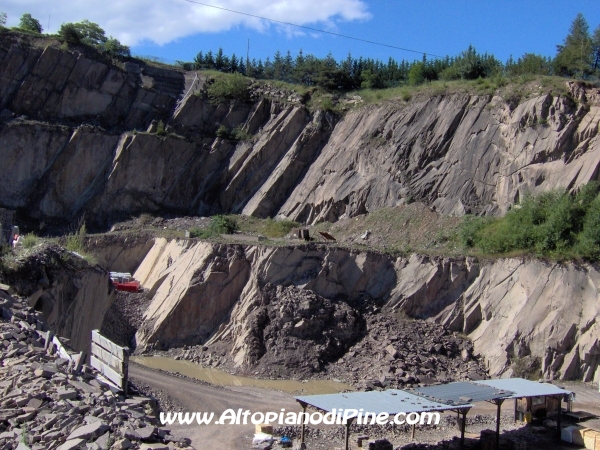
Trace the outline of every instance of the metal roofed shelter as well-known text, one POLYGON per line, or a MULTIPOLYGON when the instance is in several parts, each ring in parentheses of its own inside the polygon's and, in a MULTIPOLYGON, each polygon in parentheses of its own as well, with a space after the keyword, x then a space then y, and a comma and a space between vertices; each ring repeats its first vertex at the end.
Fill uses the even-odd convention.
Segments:
POLYGON ((574 399, 573 393, 548 383, 542 383, 519 378, 508 378, 504 379, 499 379, 476 381, 477 384, 513 391, 513 395, 506 397, 515 399, 515 421, 516 419, 517 399, 521 398, 538 397, 552 397, 558 399, 557 422, 557 429, 560 436, 561 418, 561 402, 565 397, 568 401, 574 399))
MULTIPOLYGON (((459 406, 466 403, 485 401, 495 404, 497 406, 496 429, 496 448, 499 444, 501 406, 505 398, 510 397, 514 392, 501 388, 470 382, 454 382, 452 383, 415 388, 410 391, 418 395, 432 400, 436 400, 450 405, 459 406)), ((465 434, 464 433, 466 414, 464 413, 462 418, 461 429, 461 435, 465 434)), ((461 437, 461 446, 463 438, 461 437)))
MULTIPOLYGON (((385 391, 353 392, 333 394, 301 396, 296 398, 305 412, 308 405, 325 412, 332 412, 334 408, 339 411, 351 409, 358 410, 362 408, 364 412, 377 414, 386 413, 393 415, 400 413, 425 412, 453 410, 463 414, 463 418, 473 405, 466 402, 460 405, 452 405, 419 396, 403 390, 390 389, 385 391)), ((345 426, 345 448, 349 449, 349 427, 357 416, 355 413, 347 422, 345 426)), ((301 448, 305 448, 305 421, 303 419, 301 435, 301 448)), ((461 431, 461 447, 464 441, 464 419, 461 431)))

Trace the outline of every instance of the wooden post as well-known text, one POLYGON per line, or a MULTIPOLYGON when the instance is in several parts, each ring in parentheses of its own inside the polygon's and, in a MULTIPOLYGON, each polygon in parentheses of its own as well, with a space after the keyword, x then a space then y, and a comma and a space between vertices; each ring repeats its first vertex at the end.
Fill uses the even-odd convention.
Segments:
POLYGON ((88 355, 84 352, 80 352, 76 363, 73 370, 75 374, 80 373, 81 369, 82 366, 87 356, 88 355))
POLYGON ((518 400, 516 397, 514 400, 514 422, 516 423, 518 419, 518 400))
POLYGON ((349 450, 349 439, 350 431, 349 429, 351 425, 354 420, 354 418, 349 418, 351 419, 347 419, 345 426, 345 450, 349 450))
POLYGON ((496 449, 499 449, 500 426, 501 414, 501 406, 504 400, 505 399, 496 399, 495 402, 497 406, 496 425, 496 449))
POLYGON ((413 442, 415 438, 415 434, 416 424, 413 424, 412 427, 411 436, 411 440, 413 440, 413 442))

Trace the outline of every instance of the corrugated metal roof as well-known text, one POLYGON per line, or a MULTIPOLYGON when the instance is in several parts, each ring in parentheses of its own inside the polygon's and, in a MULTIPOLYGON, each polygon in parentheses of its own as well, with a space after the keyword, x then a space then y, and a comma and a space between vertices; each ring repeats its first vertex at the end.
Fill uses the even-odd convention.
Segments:
POLYGON ((531 397, 557 395, 567 395, 571 396, 572 392, 560 388, 554 385, 547 383, 541 383, 520 378, 508 378, 504 379, 498 379, 477 381, 475 383, 492 387, 499 389, 506 389, 515 393, 506 398, 514 398, 531 397))
MULTIPOLYGON (((384 391, 354 392, 319 395, 313 395, 296 397, 297 400, 306 403, 323 411, 331 412, 333 410, 363 409, 363 414, 367 412, 376 414, 383 413, 388 413, 392 415, 399 413, 421 412, 434 411, 443 411, 457 408, 457 405, 452 406, 420 397, 405 391, 399 390, 391 389, 384 391)), ((461 408, 471 407, 471 404, 460 405, 461 408)))
POLYGON ((452 383, 415 388, 411 390, 412 393, 433 400, 456 406, 473 402, 487 401, 499 398, 506 398, 513 393, 507 390, 470 382, 454 382, 452 383))

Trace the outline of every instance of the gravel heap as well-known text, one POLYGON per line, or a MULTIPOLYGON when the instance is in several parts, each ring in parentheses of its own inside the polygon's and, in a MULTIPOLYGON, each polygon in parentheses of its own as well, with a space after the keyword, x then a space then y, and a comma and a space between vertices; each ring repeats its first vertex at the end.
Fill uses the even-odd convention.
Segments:
POLYGON ((41 315, 23 301, 8 295, 8 286, 2 285, 0 289, 0 362, 0 449, 5 450, 67 450, 84 448, 96 450, 103 449, 145 449, 166 450, 178 447, 191 449, 189 439, 171 436, 170 430, 156 426, 156 402, 153 398, 136 395, 127 397, 98 380, 95 371, 84 365, 81 371, 76 373, 69 360, 45 350, 45 341, 43 337, 41 315))
POLYGON ((236 373, 267 378, 336 379, 347 383, 361 390, 392 388, 407 388, 443 382, 486 379, 487 373, 482 363, 473 353, 473 343, 468 339, 451 332, 442 325, 431 322, 401 318, 394 313, 371 305, 362 309, 342 301, 327 300, 309 291, 296 288, 266 285, 261 305, 256 306, 246 322, 248 329, 244 334, 252 359, 242 367, 236 367, 231 359, 232 336, 208 346, 188 346, 157 353, 236 373))
POLYGON ((402 319, 389 312, 374 313, 367 317, 367 330, 365 338, 350 348, 342 359, 328 367, 327 373, 331 377, 338 378, 366 390, 387 387, 409 387, 421 384, 430 384, 441 382, 485 379, 487 375, 485 368, 473 354, 473 344, 469 339, 460 337, 440 324, 419 320, 402 319))
POLYGON ((143 315, 151 301, 144 292, 136 293, 120 291, 115 291, 115 299, 113 303, 106 313, 104 317, 100 331, 105 336, 112 341, 122 346, 133 347, 132 340, 136 332, 143 320, 143 315))

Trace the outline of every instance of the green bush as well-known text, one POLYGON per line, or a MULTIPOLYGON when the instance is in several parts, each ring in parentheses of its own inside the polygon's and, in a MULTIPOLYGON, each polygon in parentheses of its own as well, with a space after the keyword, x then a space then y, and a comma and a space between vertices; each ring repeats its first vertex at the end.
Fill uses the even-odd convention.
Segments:
POLYGON ((228 128, 224 125, 220 125, 216 132, 216 136, 223 139, 229 139, 230 137, 230 132, 228 128))
POLYGON ((59 37, 68 43, 77 44, 81 43, 82 37, 74 23, 65 23, 61 25, 61 26, 58 32, 59 37))
POLYGON ((116 56, 128 57, 131 55, 129 47, 120 43, 120 41, 111 36, 103 43, 102 48, 103 51, 111 56, 116 56))
POLYGON ((485 227, 488 222, 486 218, 468 215, 463 218, 458 234, 461 243, 465 248, 470 248, 475 246, 476 238, 477 234, 481 229, 485 227))
POLYGON ((520 203, 516 205, 501 219, 486 219, 467 216, 463 220, 459 232, 461 243, 466 248, 476 248, 485 253, 496 254, 519 250, 531 251, 543 255, 563 257, 579 256, 591 259, 600 259, 600 205, 599 186, 597 182, 590 182, 574 195, 561 191, 547 192, 534 197, 527 195, 520 203))
POLYGON ((167 134, 165 128, 164 122, 161 120, 157 123, 156 135, 160 136, 164 136, 167 134))
POLYGON ((217 237, 222 234, 231 234, 239 229, 237 222, 232 218, 222 215, 217 215, 212 217, 209 226, 205 228, 192 228, 190 231, 190 238, 196 238, 207 239, 213 237, 217 237))
POLYGON ((250 134, 244 130, 243 129, 243 128, 238 126, 233 128, 231 135, 234 139, 239 140, 251 140, 255 137, 251 134, 250 134))
POLYGON ((244 75, 237 73, 229 75, 222 75, 215 78, 214 82, 208 86, 207 91, 209 98, 212 103, 219 103, 228 100, 236 100, 245 101, 249 100, 249 80, 244 75))

